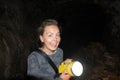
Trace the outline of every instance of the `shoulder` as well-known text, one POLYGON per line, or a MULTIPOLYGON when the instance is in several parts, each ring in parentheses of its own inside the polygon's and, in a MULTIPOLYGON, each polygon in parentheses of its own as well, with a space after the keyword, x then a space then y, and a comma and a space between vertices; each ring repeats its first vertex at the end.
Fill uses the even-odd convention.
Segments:
POLYGON ((63 50, 61 48, 57 48, 56 53, 56 55, 61 56, 63 56, 63 50))
POLYGON ((63 54, 63 50, 61 48, 57 48, 56 52, 61 53, 63 54))
POLYGON ((39 53, 35 50, 31 52, 28 56, 28 58, 36 58, 37 55, 38 57, 39 53))

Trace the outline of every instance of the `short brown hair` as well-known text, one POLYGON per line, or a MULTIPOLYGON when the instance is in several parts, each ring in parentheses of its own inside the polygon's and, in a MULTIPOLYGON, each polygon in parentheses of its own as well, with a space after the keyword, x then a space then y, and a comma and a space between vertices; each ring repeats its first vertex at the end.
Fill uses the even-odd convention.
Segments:
POLYGON ((58 27, 61 33, 61 28, 58 24, 57 20, 53 19, 47 19, 45 20, 44 20, 40 26, 39 28, 38 26, 38 35, 43 35, 45 27, 50 25, 54 25, 58 26, 58 27))

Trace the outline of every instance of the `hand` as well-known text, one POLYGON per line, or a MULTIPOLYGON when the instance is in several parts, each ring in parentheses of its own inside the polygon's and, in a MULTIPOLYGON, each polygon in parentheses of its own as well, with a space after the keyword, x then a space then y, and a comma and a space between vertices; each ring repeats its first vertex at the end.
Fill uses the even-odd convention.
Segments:
POLYGON ((60 78, 62 78, 62 80, 70 80, 70 79, 72 76, 67 73, 66 70, 60 75, 60 78))
POLYGON ((69 58, 65 60, 64 63, 67 64, 71 63, 72 59, 69 59, 69 58))
MULTIPOLYGON (((67 73, 66 69, 65 69, 60 76, 61 79, 62 77, 62 80, 70 80, 70 79, 72 76, 71 75, 67 73)), ((72 59, 66 59, 64 62, 66 65, 71 63, 72 59)))

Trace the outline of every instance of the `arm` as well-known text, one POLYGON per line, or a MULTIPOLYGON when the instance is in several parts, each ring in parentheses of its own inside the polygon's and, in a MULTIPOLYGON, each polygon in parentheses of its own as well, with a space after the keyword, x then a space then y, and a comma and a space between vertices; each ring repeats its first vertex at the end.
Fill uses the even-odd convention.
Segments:
POLYGON ((28 58, 28 60, 27 73, 28 76, 33 76, 38 78, 44 74, 40 73, 40 69, 39 71, 40 67, 40 65, 39 64, 36 56, 34 55, 29 55, 28 58))

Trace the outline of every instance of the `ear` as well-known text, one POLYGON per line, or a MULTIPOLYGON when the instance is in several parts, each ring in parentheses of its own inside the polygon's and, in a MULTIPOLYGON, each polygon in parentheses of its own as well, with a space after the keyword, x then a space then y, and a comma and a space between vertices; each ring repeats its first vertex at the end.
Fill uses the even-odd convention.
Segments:
POLYGON ((41 42, 45 42, 43 40, 43 36, 40 35, 39 38, 41 42))

